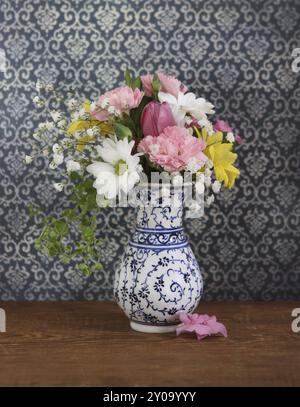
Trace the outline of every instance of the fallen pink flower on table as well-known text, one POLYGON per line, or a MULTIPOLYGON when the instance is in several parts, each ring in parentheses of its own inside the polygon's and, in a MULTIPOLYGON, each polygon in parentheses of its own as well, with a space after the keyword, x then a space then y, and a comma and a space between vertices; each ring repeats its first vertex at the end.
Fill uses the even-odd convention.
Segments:
POLYGON ((202 340, 208 336, 219 334, 221 334, 225 337, 227 337, 227 330, 225 326, 221 323, 217 322, 216 316, 210 316, 206 314, 188 314, 182 311, 177 314, 182 323, 176 328, 176 333, 178 337, 181 333, 190 332, 195 332, 198 340, 202 340))

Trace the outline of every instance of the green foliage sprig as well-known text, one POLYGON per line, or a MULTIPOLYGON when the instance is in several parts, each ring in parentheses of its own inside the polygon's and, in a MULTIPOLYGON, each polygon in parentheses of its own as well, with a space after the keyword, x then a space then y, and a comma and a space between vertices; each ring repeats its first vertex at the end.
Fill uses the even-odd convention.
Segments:
MULTIPOLYGON (((93 180, 83 178, 78 174, 74 172, 70 174, 71 179, 74 183, 71 199, 72 204, 71 208, 63 209, 58 216, 54 216, 50 215, 42 218, 41 222, 43 227, 41 234, 35 241, 35 245, 36 249, 51 257, 56 256, 65 264, 74 262, 79 270, 86 275, 90 275, 94 272, 101 270, 101 251, 105 241, 97 236, 98 229, 96 215, 99 210, 96 201, 96 191, 93 185, 93 180)), ((29 211, 30 215, 36 217, 39 213, 39 209, 30 207, 29 211)))

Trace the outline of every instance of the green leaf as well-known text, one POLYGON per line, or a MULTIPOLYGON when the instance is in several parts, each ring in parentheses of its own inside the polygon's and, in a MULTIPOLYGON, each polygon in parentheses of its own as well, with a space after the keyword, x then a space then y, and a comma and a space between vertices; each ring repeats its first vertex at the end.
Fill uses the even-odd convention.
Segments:
POLYGON ((159 78, 157 74, 155 73, 153 77, 152 84, 152 86, 154 94, 156 94, 160 91, 161 83, 159 78))
POLYGON ((77 172, 71 171, 73 172, 70 172, 69 176, 72 181, 76 181, 81 179, 81 177, 77 172))
POLYGON ((80 263, 79 265, 78 263, 78 267, 81 272, 85 275, 89 275, 90 273, 89 267, 84 263, 80 263))
POLYGON ((59 220, 55 222, 55 228, 60 235, 63 236, 67 234, 69 229, 68 224, 61 220, 59 220))
POLYGON ((125 84, 130 87, 132 86, 132 76, 130 70, 127 68, 126 68, 124 76, 125 78, 125 84))
POLYGON ((132 137, 132 131, 126 126, 120 123, 117 123, 117 122, 113 124, 114 129, 117 136, 120 139, 128 138, 130 141, 132 137))
POLYGON ((136 133, 139 138, 142 136, 142 133, 140 129, 140 121, 141 115, 145 106, 153 100, 151 97, 145 96, 144 96, 140 104, 137 108, 131 110, 130 112, 130 116, 134 124, 136 129, 137 129, 136 133))
POLYGON ((141 85, 142 85, 140 77, 139 76, 137 77, 133 80, 132 87, 134 89, 141 89, 141 85))

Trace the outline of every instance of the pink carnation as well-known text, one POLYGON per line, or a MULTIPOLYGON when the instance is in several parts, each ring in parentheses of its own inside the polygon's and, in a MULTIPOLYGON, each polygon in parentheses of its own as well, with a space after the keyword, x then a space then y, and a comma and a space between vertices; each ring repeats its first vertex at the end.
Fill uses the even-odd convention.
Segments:
POLYGON ((171 172, 180 171, 188 168, 191 163, 199 169, 204 165, 207 159, 202 150, 207 146, 204 140, 196 138, 189 134, 188 130, 184 128, 180 128, 176 126, 169 126, 164 129, 162 133, 157 137, 147 136, 141 141, 138 147, 138 150, 149 155, 151 161, 160 166, 165 170, 171 172))
POLYGON ((123 113, 128 113, 132 109, 137 107, 140 103, 143 97, 144 93, 137 89, 134 90, 127 86, 122 86, 124 87, 119 87, 107 92, 100 96, 96 104, 100 108, 90 113, 95 118, 100 121, 104 121, 108 119, 109 113, 107 110, 109 106, 114 107, 118 112, 123 113), (105 103, 107 100, 107 107, 103 106, 103 102, 105 103))
MULTIPOLYGON (((179 80, 173 77, 166 75, 162 73, 158 72, 157 74, 161 84, 161 88, 160 91, 162 92, 169 93, 177 97, 179 92, 185 93, 188 90, 186 86, 182 84, 179 80)), ((146 75, 142 75, 141 78, 142 83, 145 91, 145 95, 147 96, 151 96, 153 95, 153 91, 152 86, 153 75, 148 74, 146 75)))

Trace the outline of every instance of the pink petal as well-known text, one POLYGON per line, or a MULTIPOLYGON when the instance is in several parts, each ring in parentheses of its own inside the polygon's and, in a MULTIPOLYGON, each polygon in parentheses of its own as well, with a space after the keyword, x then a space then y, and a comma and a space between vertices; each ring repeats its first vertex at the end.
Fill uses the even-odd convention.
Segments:
POLYGON ((183 311, 178 311, 176 315, 177 315, 180 321, 184 323, 189 323, 190 321, 190 317, 188 313, 187 315, 187 313, 183 311))
POLYGON ((208 335, 198 335, 197 333, 197 340, 199 340, 199 341, 206 338, 208 335))

